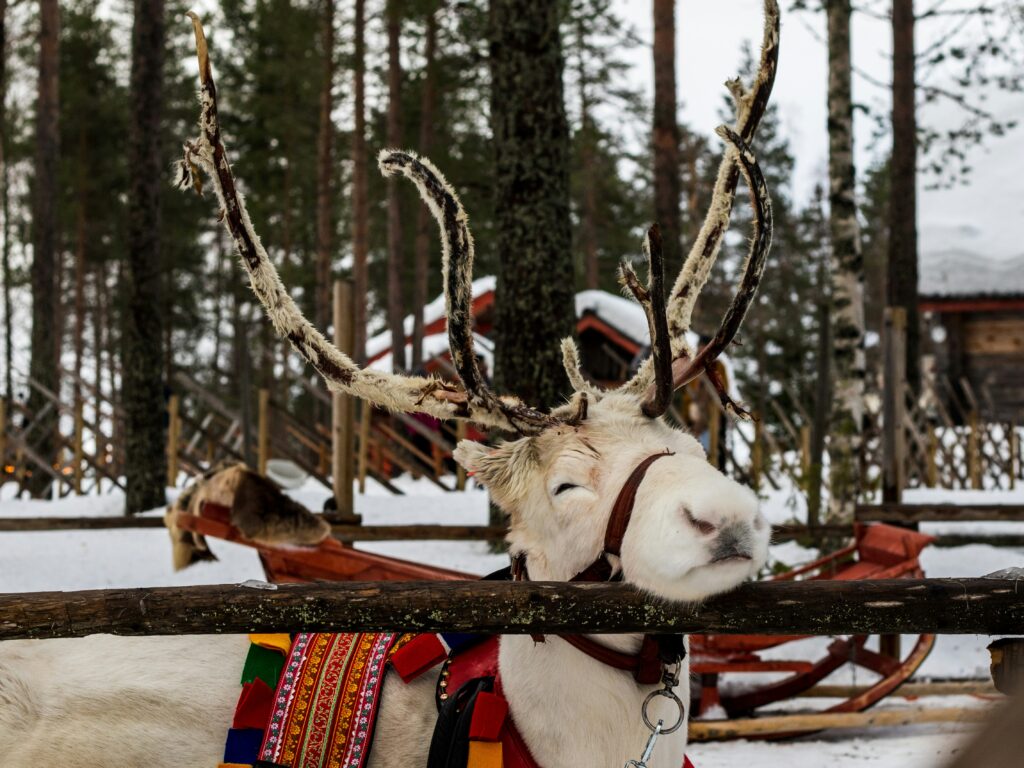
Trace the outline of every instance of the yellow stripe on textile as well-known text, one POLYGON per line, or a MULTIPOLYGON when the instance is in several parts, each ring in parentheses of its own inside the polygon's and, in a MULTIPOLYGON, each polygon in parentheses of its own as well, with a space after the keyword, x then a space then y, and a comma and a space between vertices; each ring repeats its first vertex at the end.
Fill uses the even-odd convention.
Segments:
POLYGON ((219 763, 217 768, 252 768, 252 766, 247 764, 229 763, 219 763))
POLYGON ((502 745, 500 741, 496 742, 470 741, 468 755, 467 768, 502 768, 503 764, 502 759, 502 745))
POLYGON ((290 652, 292 643, 291 636, 285 633, 275 634, 262 634, 254 633, 248 635, 250 642, 264 648, 278 651, 286 655, 290 652))

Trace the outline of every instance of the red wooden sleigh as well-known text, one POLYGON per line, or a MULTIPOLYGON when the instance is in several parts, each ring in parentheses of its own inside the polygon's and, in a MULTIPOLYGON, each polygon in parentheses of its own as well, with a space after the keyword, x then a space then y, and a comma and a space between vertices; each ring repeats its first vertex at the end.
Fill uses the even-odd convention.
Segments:
MULTIPOLYGON (((730 717, 749 715, 763 706, 799 695, 848 662, 879 674, 879 680, 864 690, 829 708, 827 712, 857 712, 868 708, 890 694, 920 667, 934 644, 934 635, 920 635, 906 656, 898 657, 868 648, 868 635, 835 638, 819 659, 776 659, 763 657, 766 652, 805 637, 770 635, 693 635, 690 640, 691 674, 699 676, 701 685, 692 687, 694 713, 707 713, 720 705, 730 717), (739 673, 780 673, 790 673, 782 679, 746 687, 742 692, 729 692, 727 677, 739 673)), ((314 547, 268 546, 244 537, 231 523, 228 508, 206 502, 197 516, 178 511, 175 522, 179 528, 256 548, 268 578, 271 582, 473 579, 473 575, 362 551, 329 538, 314 547)), ((880 524, 855 526, 855 543, 806 565, 775 578, 779 580, 916 578, 924 576, 917 556, 934 538, 911 530, 880 524)), ((772 738, 800 734, 796 731, 772 734, 772 738)), ((879 639, 880 648, 897 646, 879 639)))
MULTIPOLYGON (((695 711, 703 714, 721 706, 730 718, 750 715, 762 707, 803 693, 846 664, 850 663, 878 674, 880 678, 865 689, 825 710, 829 712, 856 712, 865 710, 887 696, 914 674, 934 646, 934 635, 920 635, 906 655, 900 655, 898 638, 879 638, 879 650, 869 650, 867 635, 840 637, 831 642, 821 658, 815 660, 764 658, 765 652, 806 638, 802 636, 759 635, 704 635, 691 637, 691 673, 700 676, 700 686, 693 686, 695 711), (789 673, 787 677, 762 684, 747 684, 742 691, 731 692, 722 683, 722 676, 740 673, 781 673, 789 673)), ((924 575, 918 559, 920 552, 935 538, 911 530, 882 524, 856 525, 854 543, 804 566, 775 577, 779 580, 821 579, 853 580, 864 579, 919 578, 924 575)), ((793 731, 772 737, 797 735, 793 731)))

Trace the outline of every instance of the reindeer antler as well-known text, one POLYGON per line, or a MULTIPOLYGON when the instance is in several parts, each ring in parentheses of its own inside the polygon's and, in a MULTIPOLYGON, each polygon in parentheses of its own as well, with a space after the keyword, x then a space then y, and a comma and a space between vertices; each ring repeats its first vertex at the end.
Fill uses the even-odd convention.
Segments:
MULTIPOLYGON (((728 81, 727 86, 734 99, 736 114, 735 130, 730 135, 719 132, 732 146, 727 148, 718 172, 712 198, 705 219, 668 299, 667 312, 673 361, 674 374, 679 373, 695 359, 686 339, 697 297, 704 286, 717 257, 729 223, 738 180, 743 168, 742 155, 747 154, 750 168, 756 168, 756 163, 746 146, 751 140, 767 106, 777 69, 780 19, 777 0, 764 0, 764 29, 759 68, 749 89, 738 79, 728 81)), ((625 391, 639 395, 649 390, 654 379, 654 360, 649 358, 640 368, 637 373, 624 387, 625 391)), ((739 315, 738 296, 726 317, 736 321, 723 347, 732 341, 752 296, 747 296, 739 315)), ((752 271, 759 261, 749 257, 740 288, 756 290, 761 274, 752 271)), ((722 350, 701 356, 705 369, 722 350)), ((682 386, 679 375, 674 375, 674 387, 682 386)), ((769 213, 767 239, 769 245, 771 221, 769 213)), ((761 203, 754 201, 755 209, 762 207, 761 203)))
POLYGON ((416 157, 415 153, 384 149, 377 158, 380 169, 385 176, 401 174, 413 182, 438 223, 442 245, 444 286, 449 344, 455 369, 469 397, 469 403, 478 410, 500 413, 520 432, 539 431, 556 423, 556 419, 527 406, 515 398, 500 398, 491 391, 480 371, 474 351, 471 308, 472 298, 472 274, 475 251, 473 238, 468 228, 468 217, 457 196, 444 177, 428 159, 416 157))
MULTIPOLYGON (((715 337, 692 359, 684 352, 672 360, 672 388, 683 387, 702 373, 707 373, 723 404, 740 415, 750 416, 745 410, 732 401, 711 364, 732 342, 752 302, 762 278, 772 238, 773 224, 773 212, 765 180, 753 154, 739 136, 725 125, 717 129, 717 134, 731 144, 730 152, 734 152, 749 189, 753 218, 753 231, 748 254, 736 293, 722 320, 715 337)), ((652 385, 644 402, 657 401, 659 387, 652 385)))
POLYGON ((331 389, 342 391, 392 411, 421 412, 443 419, 464 419, 495 428, 527 434, 538 432, 562 420, 530 408, 511 398, 498 398, 486 388, 475 362, 468 316, 470 271, 472 266, 472 239, 466 225, 466 215, 445 180, 430 164, 407 153, 390 153, 381 156, 382 167, 389 171, 400 171, 415 181, 440 225, 445 252, 446 300, 457 318, 449 323, 453 357, 466 389, 460 389, 440 380, 361 369, 309 323, 287 293, 252 224, 233 177, 219 126, 216 86, 213 79, 205 36, 198 16, 189 11, 195 34, 201 86, 200 137, 186 144, 179 187, 200 190, 199 168, 209 174, 222 209, 222 221, 234 240, 256 296, 264 306, 278 334, 288 339, 299 354, 317 370, 331 389), (450 271, 448 262, 454 248, 456 267, 450 271))
POLYGON ((649 265, 649 279, 647 288, 642 287, 632 267, 625 260, 620 267, 620 281, 634 296, 644 309, 648 322, 655 378, 653 395, 643 403, 642 410, 647 417, 656 418, 664 414, 670 403, 672 391, 672 370, 671 341, 669 336, 665 301, 663 243, 660 230, 656 224, 649 228, 643 243, 643 249, 649 265))

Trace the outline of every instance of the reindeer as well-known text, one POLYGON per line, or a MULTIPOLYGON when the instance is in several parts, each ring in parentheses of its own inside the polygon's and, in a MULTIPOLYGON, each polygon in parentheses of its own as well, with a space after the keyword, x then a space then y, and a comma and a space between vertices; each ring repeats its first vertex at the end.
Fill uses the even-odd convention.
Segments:
MULTIPOLYGON (((769 530, 753 493, 712 468, 697 440, 662 420, 673 389, 712 371, 711 362, 733 339, 762 276, 771 238, 771 207, 763 179, 748 145, 766 105, 777 64, 779 18, 776 0, 765 0, 766 22, 759 70, 752 84, 728 83, 736 104, 736 127, 718 129, 727 146, 705 222, 668 299, 665 295, 660 236, 654 227, 643 242, 651 273, 646 285, 624 264, 621 280, 643 306, 650 324, 653 354, 631 381, 616 390, 601 390, 584 380, 573 341, 562 341, 564 364, 574 393, 566 404, 546 412, 490 390, 477 367, 469 316, 473 245, 465 211, 443 176, 428 160, 390 149, 378 157, 383 174, 402 174, 416 185, 440 227, 451 354, 461 384, 360 369, 311 326, 290 299, 256 234, 234 180, 220 132, 216 92, 201 24, 193 14, 201 76, 201 136, 186 145, 181 184, 199 188, 199 169, 208 173, 254 290, 278 332, 320 373, 330 387, 392 411, 425 412, 442 419, 463 419, 511 433, 512 439, 492 447, 462 441, 454 455, 510 517, 509 545, 518 577, 539 580, 619 580, 669 600, 696 601, 729 589, 757 573, 766 558, 769 530), (713 264, 728 225, 739 174, 746 178, 754 214, 750 253, 735 297, 714 339, 699 351, 688 348, 685 338, 695 301, 713 264)), ((230 636, 139 638, 95 636, 80 640, 10 641, 0 644, 0 752, 4 766, 145 766, 149 768, 217 765, 236 696, 246 640, 230 636)), ((539 766, 565 768, 620 765, 639 754, 650 733, 641 718, 643 702, 659 685, 610 662, 636 663, 647 639, 636 634, 594 637, 502 636, 498 661, 511 716, 539 766)), ((388 673, 370 766, 423 765, 435 720, 434 679, 429 675, 407 684, 388 673)), ((686 747, 685 713, 667 696, 656 697, 651 715, 685 725, 659 740, 646 764, 659 768, 679 767, 686 747)), ((658 662, 666 686, 688 702, 687 663, 678 656, 658 662)), ((714 378, 724 403, 736 408, 714 378)))

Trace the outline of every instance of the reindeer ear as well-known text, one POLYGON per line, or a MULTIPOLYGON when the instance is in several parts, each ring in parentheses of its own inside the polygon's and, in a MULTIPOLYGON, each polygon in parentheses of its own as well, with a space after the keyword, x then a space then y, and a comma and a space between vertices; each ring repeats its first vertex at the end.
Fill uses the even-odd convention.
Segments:
POLYGON ((524 493, 528 485, 527 480, 538 463, 537 446, 534 437, 525 437, 518 440, 504 443, 493 448, 468 440, 461 440, 453 454, 456 461, 482 485, 489 490, 495 502, 507 511, 512 502, 524 493))

